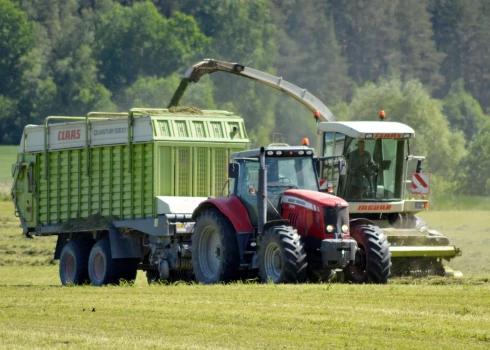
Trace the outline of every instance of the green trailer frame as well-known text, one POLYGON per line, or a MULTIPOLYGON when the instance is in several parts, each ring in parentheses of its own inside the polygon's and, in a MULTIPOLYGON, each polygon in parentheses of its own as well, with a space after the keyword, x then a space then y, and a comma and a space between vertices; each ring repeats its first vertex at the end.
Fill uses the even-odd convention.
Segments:
POLYGON ((68 231, 88 231, 114 223, 119 227, 137 227, 145 233, 157 235, 161 225, 155 225, 157 219, 164 214, 176 214, 158 212, 158 196, 203 197, 220 195, 227 178, 227 166, 230 154, 250 147, 242 118, 225 111, 201 111, 194 108, 182 108, 175 111, 164 109, 132 109, 127 113, 115 113, 93 112, 84 117, 47 117, 43 126, 26 126, 20 147, 17 161, 12 170, 14 181, 12 193, 16 211, 26 234, 43 235, 64 233, 68 231), (146 220, 146 229, 141 226, 142 220, 146 220), (106 133, 106 142, 100 135, 106 133))

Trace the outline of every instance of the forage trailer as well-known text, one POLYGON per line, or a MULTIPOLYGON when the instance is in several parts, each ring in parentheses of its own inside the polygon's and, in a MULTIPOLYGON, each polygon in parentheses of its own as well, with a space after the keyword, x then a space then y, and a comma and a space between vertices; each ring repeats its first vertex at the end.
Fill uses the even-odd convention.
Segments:
POLYGON ((227 179, 227 168, 231 154, 249 148, 249 142, 242 118, 225 111, 202 111, 195 108, 176 108, 172 109, 132 109, 127 113, 110 113, 94 112, 82 117, 48 117, 43 125, 29 125, 25 127, 13 173, 14 182, 12 192, 16 212, 24 232, 28 237, 54 235, 58 237, 54 257, 61 260, 59 271, 62 284, 81 284, 89 281, 94 285, 117 283, 120 279, 133 280, 138 269, 146 270, 150 279, 157 277, 165 279, 192 277, 191 251, 192 213, 199 203, 211 196, 219 196, 227 179))

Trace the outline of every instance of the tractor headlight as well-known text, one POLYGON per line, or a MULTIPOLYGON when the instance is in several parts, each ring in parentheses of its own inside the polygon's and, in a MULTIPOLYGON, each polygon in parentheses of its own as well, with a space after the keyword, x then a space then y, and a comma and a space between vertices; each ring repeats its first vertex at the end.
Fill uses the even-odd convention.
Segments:
POLYGON ((334 232, 335 228, 333 225, 327 225, 326 228, 327 232, 331 233, 334 232))
POLYGON ((348 231, 348 225, 343 224, 341 228, 343 233, 347 233, 348 231))

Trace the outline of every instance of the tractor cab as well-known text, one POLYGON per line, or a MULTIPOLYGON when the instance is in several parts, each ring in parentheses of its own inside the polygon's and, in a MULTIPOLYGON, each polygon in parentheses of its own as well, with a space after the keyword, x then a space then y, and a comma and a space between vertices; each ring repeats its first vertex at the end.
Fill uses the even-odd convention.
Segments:
POLYGON ((401 123, 389 122, 332 122, 332 123, 319 123, 321 134, 319 149, 323 151, 317 165, 319 172, 320 181, 327 181, 328 185, 323 187, 350 202, 383 202, 402 201, 404 197, 406 160, 409 153, 409 140, 415 138, 413 129, 401 123))
MULTIPOLYGON (((319 191, 318 182, 314 161, 314 150, 305 146, 298 146, 292 147, 286 144, 272 144, 264 149, 266 174, 264 178, 266 179, 267 196, 267 221, 281 219, 281 197, 288 190, 294 189, 319 191)), ((259 188, 259 178, 260 164, 259 159, 260 149, 256 149, 232 154, 232 161, 229 171, 231 182, 230 194, 239 198, 246 208, 253 226, 256 227, 258 223, 257 216, 258 209, 257 200, 257 192, 259 188)))

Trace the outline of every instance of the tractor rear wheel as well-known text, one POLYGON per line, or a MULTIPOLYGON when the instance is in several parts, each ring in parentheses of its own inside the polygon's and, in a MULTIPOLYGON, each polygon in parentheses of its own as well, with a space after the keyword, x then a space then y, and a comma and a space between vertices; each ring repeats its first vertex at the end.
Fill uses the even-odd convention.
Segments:
POLYGON ((371 225, 353 225, 351 228, 351 237, 356 240, 358 247, 355 260, 355 264, 347 266, 344 270, 344 276, 345 280, 355 283, 365 283, 369 282, 382 284, 386 284, 390 275, 391 259, 391 254, 389 250, 389 244, 385 235, 379 227, 371 225))
POLYGON ((63 248, 60 256, 59 271, 60 278, 62 285, 72 284, 79 285, 88 282, 89 278, 88 273, 88 263, 90 251, 94 244, 94 240, 82 239, 76 239, 68 242, 63 248))
POLYGON ((295 229, 289 226, 275 226, 267 230, 264 235, 261 242, 259 252, 259 270, 260 278, 263 283, 267 282, 280 283, 300 283, 306 280, 307 265, 306 254, 301 238, 295 229))
POLYGON ((192 262, 195 278, 198 283, 211 284, 219 282, 227 282, 239 279, 239 272, 240 260, 236 232, 233 226, 227 217, 222 214, 218 209, 212 208, 201 213, 197 219, 195 226, 195 230, 192 236, 192 262))

